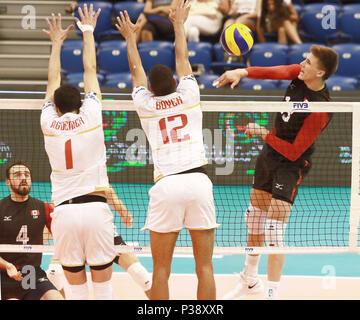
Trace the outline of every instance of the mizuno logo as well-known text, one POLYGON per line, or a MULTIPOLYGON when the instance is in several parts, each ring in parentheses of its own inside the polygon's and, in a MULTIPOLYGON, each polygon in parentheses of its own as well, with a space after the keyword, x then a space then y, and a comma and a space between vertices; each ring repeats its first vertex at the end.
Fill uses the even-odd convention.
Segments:
POLYGON ((4 221, 12 221, 12 216, 4 216, 3 222, 4 221))

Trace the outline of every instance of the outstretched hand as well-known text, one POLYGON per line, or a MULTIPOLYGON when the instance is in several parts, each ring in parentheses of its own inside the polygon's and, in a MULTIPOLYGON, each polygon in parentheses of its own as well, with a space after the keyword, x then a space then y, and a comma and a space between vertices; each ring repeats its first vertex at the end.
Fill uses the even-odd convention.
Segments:
POLYGON ((116 27, 124 38, 125 40, 131 37, 132 36, 136 37, 136 34, 138 30, 140 21, 139 18, 136 24, 132 23, 127 11, 125 10, 124 12, 120 11, 120 16, 117 17, 117 22, 116 27))
POLYGON ((66 39, 69 32, 74 29, 74 25, 72 24, 68 26, 64 31, 62 28, 61 16, 60 12, 56 18, 54 13, 52 13, 52 16, 51 21, 47 18, 45 19, 47 24, 49 28, 49 30, 43 29, 42 31, 47 35, 48 35, 52 43, 56 42, 60 42, 61 43, 66 39))
POLYGON ((96 13, 94 11, 93 4, 90 4, 90 8, 88 10, 87 4, 84 4, 83 9, 82 11, 81 7, 78 8, 78 12, 81 19, 75 18, 75 22, 77 23, 80 21, 82 25, 88 25, 92 27, 95 29, 99 15, 100 15, 101 9, 99 8, 96 13))
POLYGON ((217 79, 213 82, 213 86, 217 88, 223 87, 224 86, 229 83, 230 83, 230 88, 233 89, 238 85, 241 79, 247 77, 248 73, 245 69, 234 69, 236 70, 231 70, 224 73, 217 79))
POLYGON ((190 8, 190 6, 189 1, 187 1, 179 0, 175 8, 176 9, 170 9, 169 18, 173 24, 178 23, 183 24, 187 19, 189 14, 190 8))

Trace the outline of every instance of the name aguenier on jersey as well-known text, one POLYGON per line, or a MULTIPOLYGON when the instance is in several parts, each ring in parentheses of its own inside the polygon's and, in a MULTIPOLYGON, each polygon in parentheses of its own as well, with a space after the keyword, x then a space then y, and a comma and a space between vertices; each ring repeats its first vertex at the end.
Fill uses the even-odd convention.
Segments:
POLYGON ((85 124, 85 123, 82 117, 80 117, 74 120, 65 121, 61 121, 53 120, 53 121, 50 126, 50 128, 52 128, 56 130, 63 130, 61 131, 73 130, 85 124))

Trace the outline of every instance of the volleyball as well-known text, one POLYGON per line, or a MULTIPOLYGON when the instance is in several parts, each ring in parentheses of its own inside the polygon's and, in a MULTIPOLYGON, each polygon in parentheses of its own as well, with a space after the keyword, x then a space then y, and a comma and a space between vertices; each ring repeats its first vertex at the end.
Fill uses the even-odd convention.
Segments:
POLYGON ((245 54, 250 51, 253 45, 254 41, 252 31, 248 27, 243 24, 232 24, 225 29, 222 33, 221 38, 221 43, 224 50, 231 55, 240 56, 245 54))

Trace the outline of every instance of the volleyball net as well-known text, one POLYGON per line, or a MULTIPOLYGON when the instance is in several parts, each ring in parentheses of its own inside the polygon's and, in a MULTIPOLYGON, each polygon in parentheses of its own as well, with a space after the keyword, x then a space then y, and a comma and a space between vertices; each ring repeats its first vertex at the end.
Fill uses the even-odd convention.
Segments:
MULTIPOLYGON (((203 113, 203 131, 206 154, 208 160, 207 171, 214 185, 214 193, 217 221, 221 225, 216 231, 214 254, 271 253, 321 253, 360 252, 359 227, 360 203, 359 165, 360 145, 359 133, 360 127, 360 103, 349 103, 335 102, 327 103, 204 101, 202 105, 203 113), (272 130, 277 112, 282 112, 284 117, 290 117, 295 112, 324 112, 333 113, 332 120, 315 142, 315 151, 312 156, 312 167, 309 173, 301 182, 287 225, 284 247, 248 247, 247 242, 247 230, 244 213, 248 207, 256 160, 265 143, 258 135, 248 139, 245 134, 245 127, 251 121, 272 130)), ((114 101, 104 100, 103 125, 107 155, 107 167, 109 180, 117 196, 132 214, 134 221, 133 227, 129 228, 124 225, 116 207, 112 209, 117 232, 128 245, 116 247, 119 252, 150 253, 149 231, 141 231, 146 219, 149 200, 148 191, 153 185, 153 167, 150 147, 131 101, 118 100, 114 101)), ((5 170, 7 165, 16 160, 24 160, 30 165, 32 173, 32 186, 30 196, 51 203, 50 165, 44 148, 44 141, 40 126, 41 100, 24 100, 10 99, 0 101, 0 198, 7 197, 10 193, 6 180, 5 170)), ((53 241, 50 236, 43 245, 35 245, 19 241, 17 245, 1 243, 0 252, 53 252, 53 241)), ((192 253, 191 239, 188 231, 184 229, 180 232, 176 246, 175 253, 192 253)), ((5 233, 7 221, 3 218, 2 229, 5 233)))

